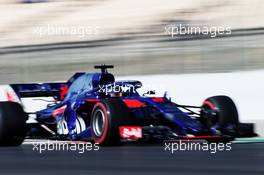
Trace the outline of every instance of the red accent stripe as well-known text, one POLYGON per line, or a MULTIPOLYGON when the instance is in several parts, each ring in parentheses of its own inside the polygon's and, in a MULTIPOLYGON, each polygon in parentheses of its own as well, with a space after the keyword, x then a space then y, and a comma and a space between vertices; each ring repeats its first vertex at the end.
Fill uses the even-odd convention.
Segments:
POLYGON ((95 99, 88 99, 84 101, 88 102, 99 102, 101 100, 95 99))
POLYGON ((210 107, 211 109, 215 109, 216 107, 215 108, 214 104, 210 103, 212 102, 205 100, 207 101, 204 101, 203 105, 206 105, 210 107))
POLYGON ((59 108, 58 108, 52 112, 52 115, 54 118, 60 114, 64 113, 65 109, 66 109, 66 105, 63 106, 59 108))
POLYGON ((162 97, 154 97, 150 99, 153 99, 151 100, 157 103, 159 103, 164 102, 164 98, 162 97))
POLYGON ((60 100, 63 100, 67 94, 68 92, 68 85, 63 85, 60 89, 60 100))
POLYGON ((127 107, 132 108, 136 108, 143 107, 143 105, 141 101, 137 100, 133 100, 129 99, 130 100, 124 99, 126 100, 123 100, 127 107))

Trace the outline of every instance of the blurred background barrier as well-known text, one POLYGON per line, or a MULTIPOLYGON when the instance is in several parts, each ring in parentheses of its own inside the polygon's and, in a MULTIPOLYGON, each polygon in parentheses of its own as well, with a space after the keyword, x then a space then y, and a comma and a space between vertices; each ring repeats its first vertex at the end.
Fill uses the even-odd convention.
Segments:
POLYGON ((92 71, 92 65, 103 63, 115 64, 117 68, 113 72, 119 75, 124 75, 197 73, 228 72, 240 70, 264 69, 264 34, 264 13, 263 9, 264 5, 261 0, 244 0, 240 1, 230 0, 156 0, 137 0, 133 1, 127 0, 77 0, 73 1, 51 0, 40 3, 23 3, 26 1, 12 0, 0 0, 0 83, 39 81, 47 81, 67 79, 74 71, 92 71), (193 32, 182 34, 176 33, 172 37, 172 30, 167 30, 171 25, 177 29, 181 26, 188 28, 193 26, 204 27, 211 29, 225 29, 230 28, 230 33, 220 34, 211 38, 213 30, 206 34, 193 32))
POLYGON ((179 0, 158 0, 153 2, 152 0, 136 0, 132 1, 128 0, 105 0, 101 1, 97 0, 60 0, 38 1, 48 3, 29 3, 25 4, 23 0, 0 0, 0 35, 1 37, 0 46, 4 46, 24 45, 52 43, 75 41, 82 41, 113 38, 121 36, 148 35, 152 36, 164 34, 164 26, 170 24, 196 24, 214 26, 229 26, 232 30, 243 29, 251 29, 264 27, 263 16, 264 18, 263 4, 261 0, 243 0, 239 1, 231 0, 187 0, 183 1, 179 0), (54 34, 40 36, 36 29, 48 30, 46 28, 51 28, 55 30, 59 28, 99 28, 96 34, 92 33, 88 36, 82 37, 63 32, 54 34))

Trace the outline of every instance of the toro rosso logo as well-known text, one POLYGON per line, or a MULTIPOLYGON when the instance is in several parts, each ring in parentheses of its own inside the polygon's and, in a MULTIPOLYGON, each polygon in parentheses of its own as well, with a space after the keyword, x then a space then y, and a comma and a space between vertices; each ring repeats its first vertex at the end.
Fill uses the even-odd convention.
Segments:
POLYGON ((137 126, 121 126, 120 128, 119 126, 120 137, 124 139, 128 139, 137 140, 141 138, 142 138, 142 128, 137 126))

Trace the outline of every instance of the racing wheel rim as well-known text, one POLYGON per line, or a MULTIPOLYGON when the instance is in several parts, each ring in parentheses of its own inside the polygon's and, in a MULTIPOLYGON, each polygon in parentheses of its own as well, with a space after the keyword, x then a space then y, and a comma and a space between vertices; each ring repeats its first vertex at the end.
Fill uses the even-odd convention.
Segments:
POLYGON ((93 123, 92 122, 94 133, 94 134, 98 137, 102 136, 105 128, 105 116, 104 112, 100 109, 97 109, 94 114, 93 123))

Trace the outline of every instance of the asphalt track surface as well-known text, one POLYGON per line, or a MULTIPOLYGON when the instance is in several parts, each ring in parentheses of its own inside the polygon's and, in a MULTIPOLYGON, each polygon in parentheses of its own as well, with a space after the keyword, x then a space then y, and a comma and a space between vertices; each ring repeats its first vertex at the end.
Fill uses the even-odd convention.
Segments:
POLYGON ((223 151, 213 154, 208 151, 177 151, 173 153, 164 150, 165 146, 161 144, 149 145, 138 145, 130 144, 119 147, 100 147, 99 151, 87 151, 81 154, 75 151, 48 151, 41 153, 33 150, 33 145, 29 144, 23 145, 19 147, 6 147, 0 148, 0 174, 10 175, 13 174, 27 175, 36 174, 40 175, 45 174, 95 174, 122 175, 149 174, 153 175, 174 174, 198 174, 209 175, 213 174, 226 175, 241 175, 245 174, 250 175, 255 174, 264 175, 264 143, 237 143, 232 145, 231 151, 223 151))

